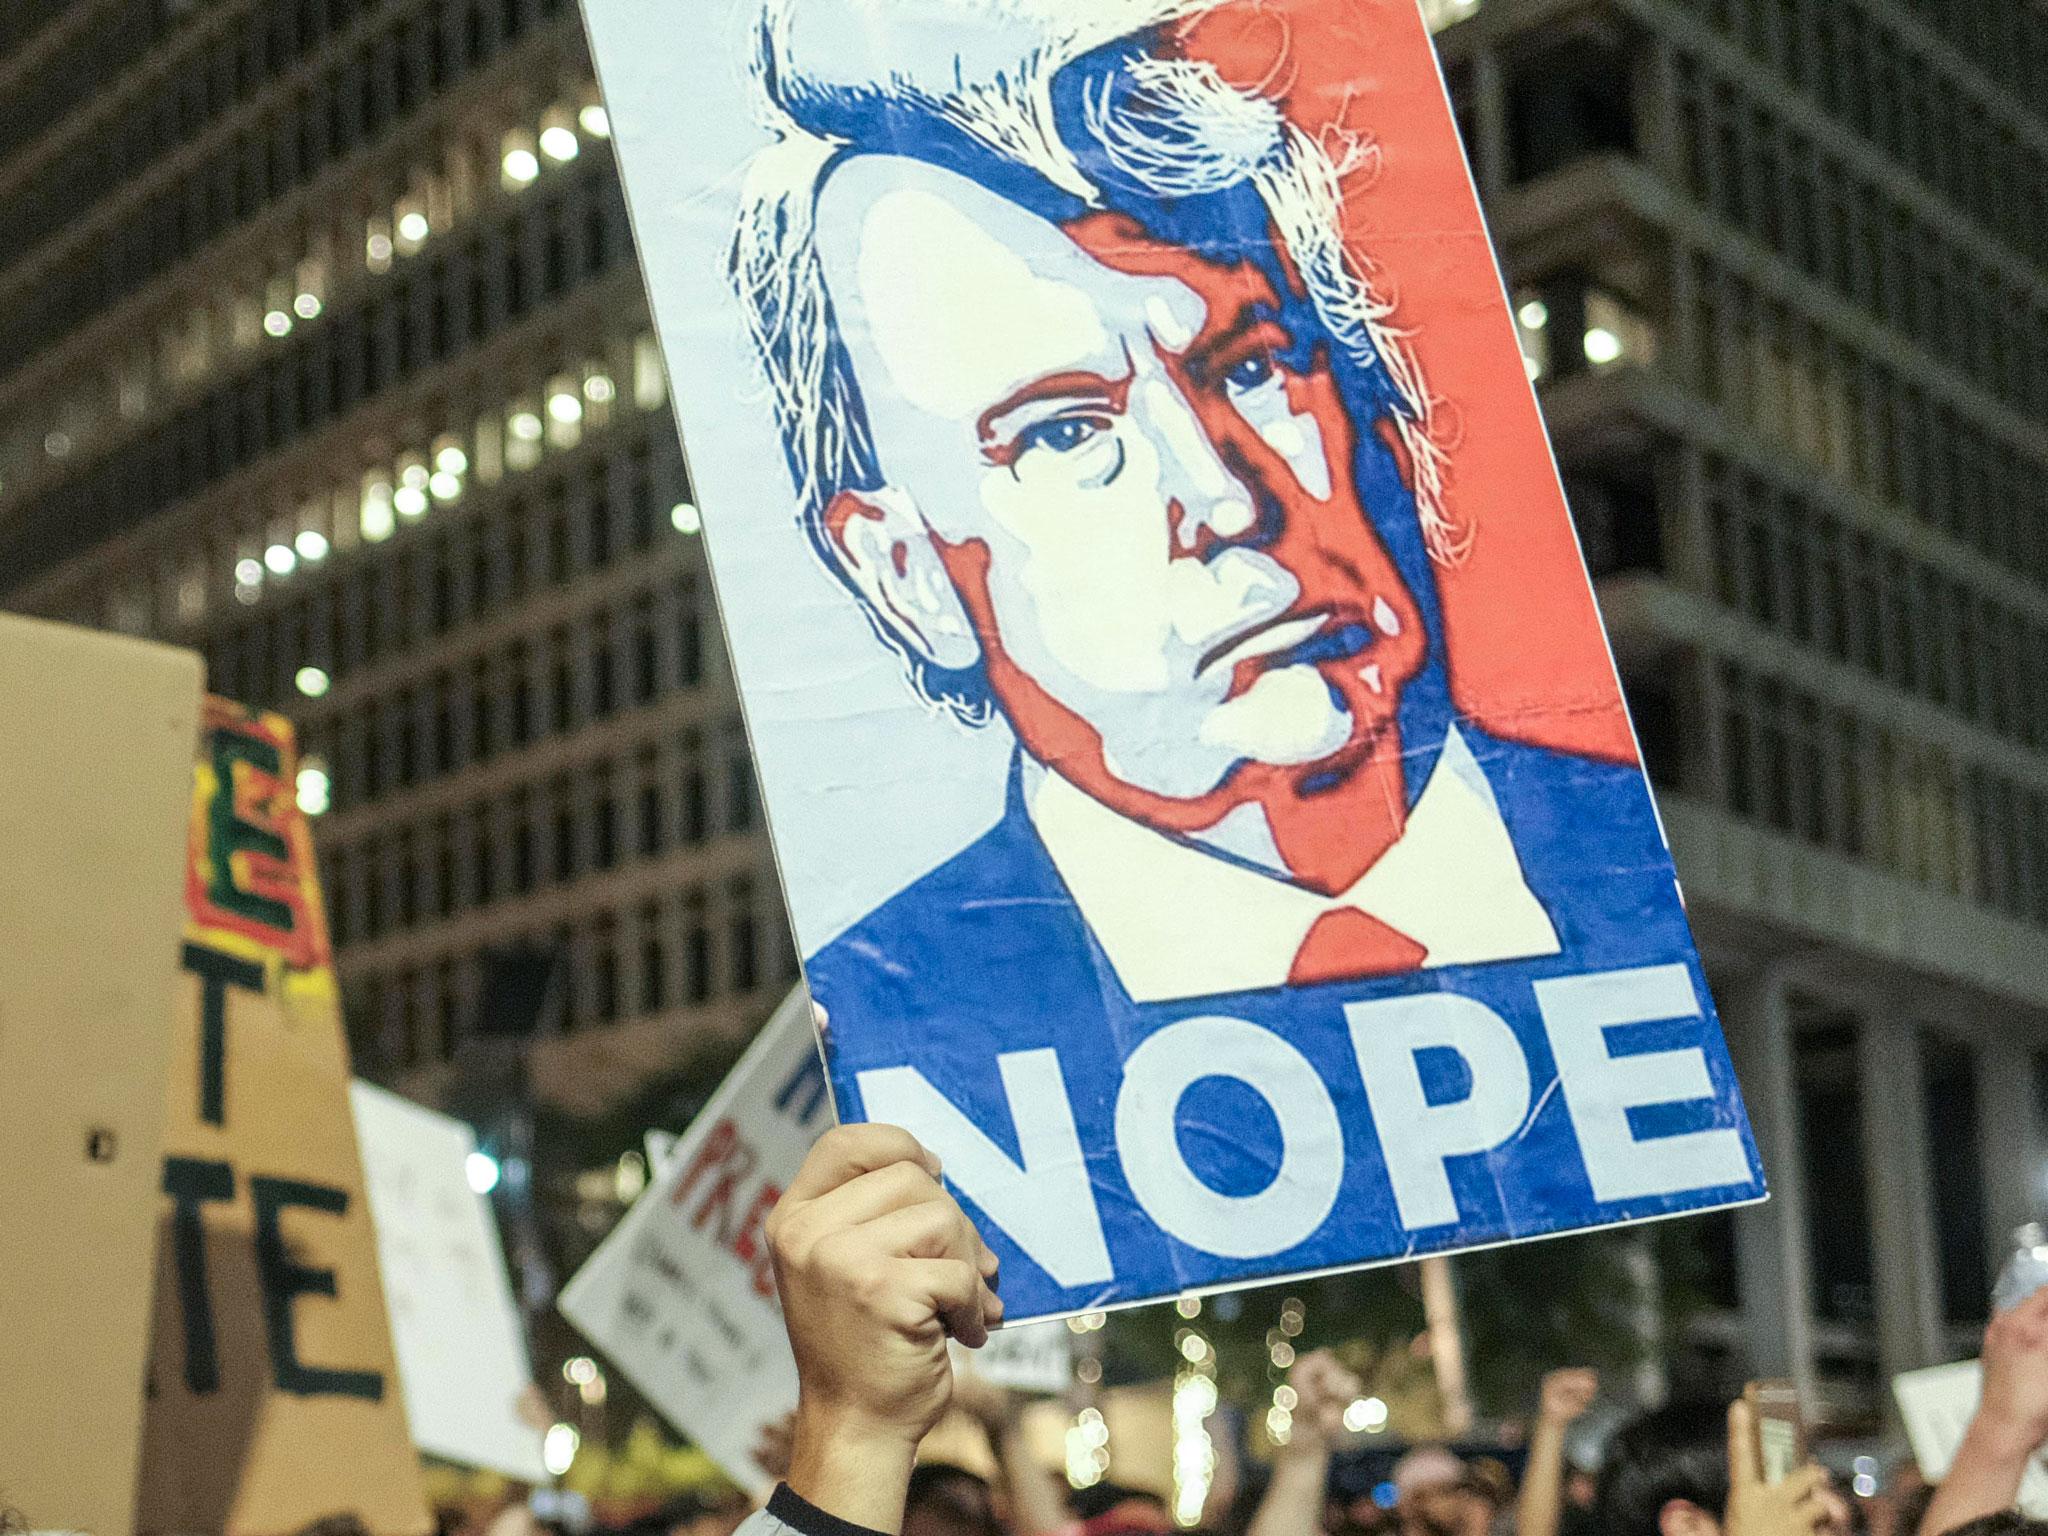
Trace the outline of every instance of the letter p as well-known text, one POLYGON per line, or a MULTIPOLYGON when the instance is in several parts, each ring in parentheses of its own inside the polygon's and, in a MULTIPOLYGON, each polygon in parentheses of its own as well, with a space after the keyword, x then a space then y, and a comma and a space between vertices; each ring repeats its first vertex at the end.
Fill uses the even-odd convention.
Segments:
POLYGON ((1460 1215, 1445 1163, 1449 1158, 1493 1151, 1520 1128, 1529 1110, 1531 1084, 1526 1059, 1513 1030, 1492 1010, 1472 999, 1441 993, 1346 1005, 1345 1012, 1402 1225, 1411 1231, 1457 1223, 1460 1215), (1462 1100, 1432 1105, 1422 1082, 1418 1054, 1429 1049, 1449 1050, 1461 1058, 1471 1077, 1471 1091, 1462 1100))

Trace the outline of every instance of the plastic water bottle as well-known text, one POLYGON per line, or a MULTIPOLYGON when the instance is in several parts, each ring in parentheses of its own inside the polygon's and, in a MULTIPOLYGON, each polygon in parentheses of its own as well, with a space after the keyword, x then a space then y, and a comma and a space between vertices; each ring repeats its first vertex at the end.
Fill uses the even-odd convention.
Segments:
POLYGON ((1996 1314, 2005 1313, 2048 1285, 2048 1232, 2040 1223, 2030 1223, 2018 1229, 2014 1236, 2015 1250, 2000 1274, 1993 1292, 1993 1307, 1996 1314))

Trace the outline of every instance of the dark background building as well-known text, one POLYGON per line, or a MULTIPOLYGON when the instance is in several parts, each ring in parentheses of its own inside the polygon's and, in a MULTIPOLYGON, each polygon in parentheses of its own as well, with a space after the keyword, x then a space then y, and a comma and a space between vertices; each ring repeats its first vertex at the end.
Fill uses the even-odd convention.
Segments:
MULTIPOLYGON (((300 722, 354 1048, 366 1073, 463 1108, 503 1076, 509 1035, 540 1103, 589 1114, 633 1104, 709 1042, 742 1038, 796 974, 600 105, 569 0, 11 0, 0 19, 0 594, 6 607, 197 646, 217 689, 300 722)), ((1969 1350, 2007 1230, 2043 1204, 2048 1018, 2048 17, 2033 0, 1427 0, 1572 499, 1779 1194, 1770 1206, 1691 1229, 1711 1309, 1691 1330, 1701 1370, 1792 1374, 1845 1422, 1877 1416, 1887 1373, 1969 1350)))

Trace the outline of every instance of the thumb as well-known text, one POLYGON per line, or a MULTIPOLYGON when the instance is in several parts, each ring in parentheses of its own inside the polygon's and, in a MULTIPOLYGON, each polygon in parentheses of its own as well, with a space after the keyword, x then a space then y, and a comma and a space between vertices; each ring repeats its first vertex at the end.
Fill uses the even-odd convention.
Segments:
POLYGON ((1754 1411, 1746 1398, 1737 1398, 1730 1405, 1728 1417, 1728 1454, 1731 1492, 1755 1488, 1763 1482, 1754 1411))

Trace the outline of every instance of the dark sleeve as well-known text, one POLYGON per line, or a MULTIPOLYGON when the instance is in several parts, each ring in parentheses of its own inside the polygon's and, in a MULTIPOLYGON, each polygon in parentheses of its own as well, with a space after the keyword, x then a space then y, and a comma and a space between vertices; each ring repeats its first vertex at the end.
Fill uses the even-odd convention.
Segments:
POLYGON ((845 1520, 819 1509, 796 1493, 786 1484, 779 1484, 764 1512, 769 1518, 800 1536, 884 1536, 879 1532, 845 1520))

